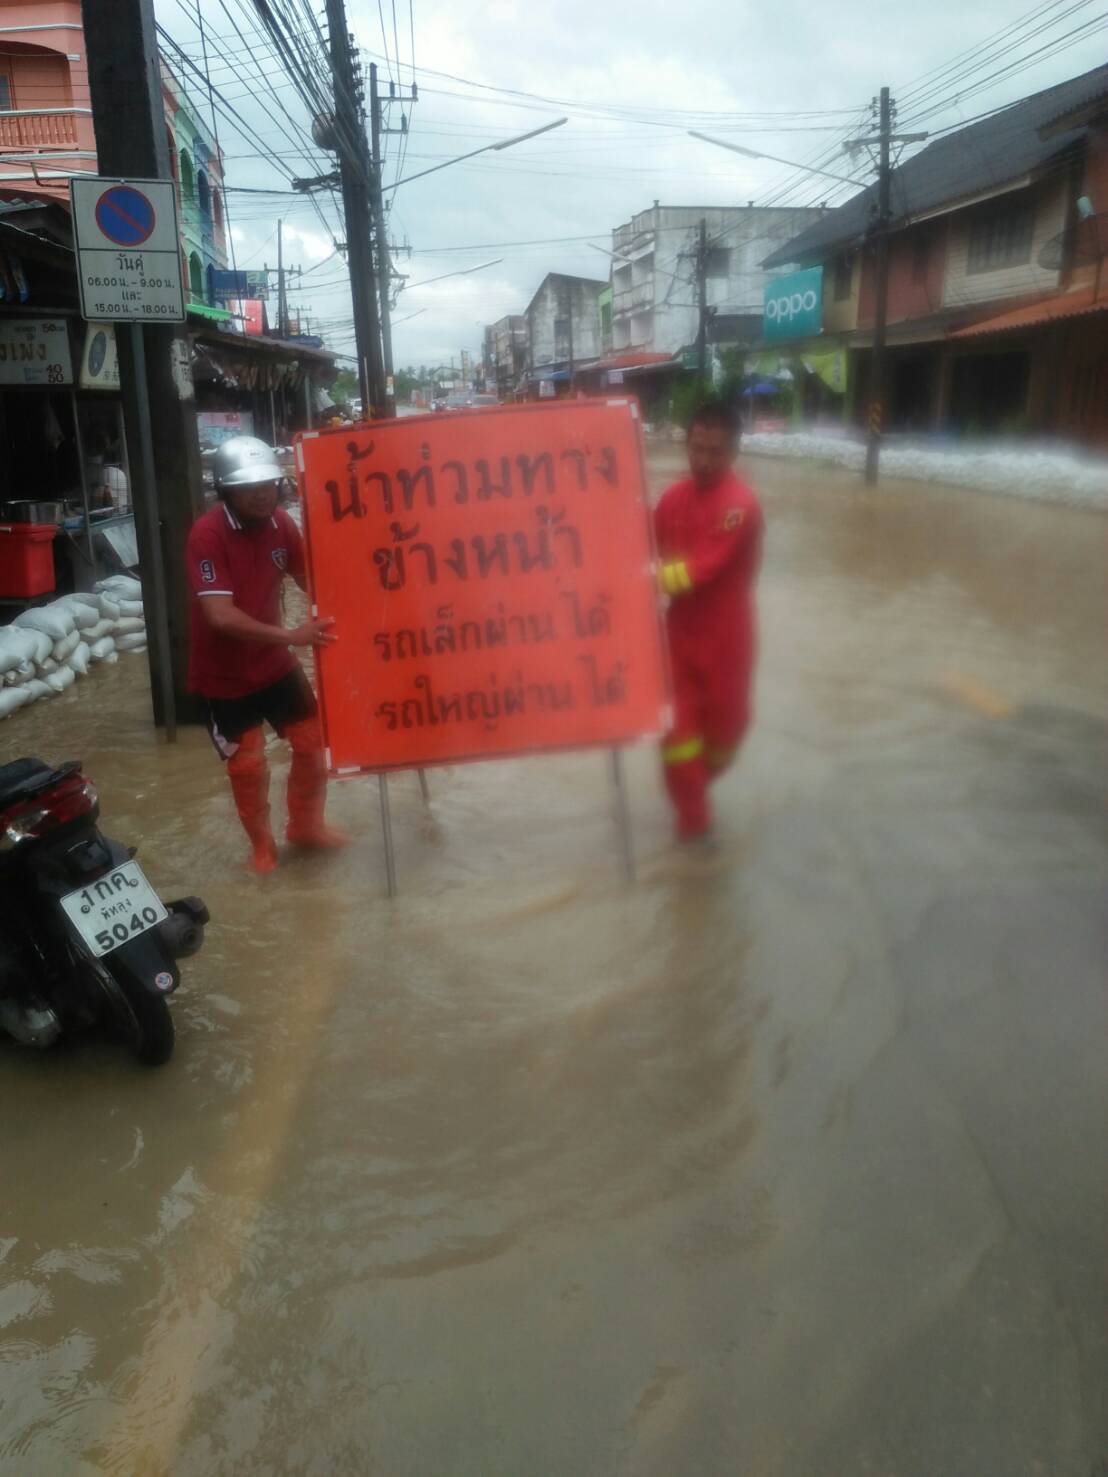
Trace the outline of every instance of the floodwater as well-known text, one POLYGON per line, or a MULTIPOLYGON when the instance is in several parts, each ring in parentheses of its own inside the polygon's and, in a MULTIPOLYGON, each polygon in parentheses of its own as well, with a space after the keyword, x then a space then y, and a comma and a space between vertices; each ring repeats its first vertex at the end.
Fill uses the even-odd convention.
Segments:
MULTIPOLYGON (((1105 1455, 1103 939, 1105 520, 1087 512, 901 483, 866 492, 848 473, 749 459, 768 514, 757 724, 736 770, 719 785, 720 854, 691 860, 675 852, 649 746, 628 760, 639 881, 620 882, 604 756, 584 754, 433 772, 427 812, 412 774, 392 780, 401 897, 386 901, 374 782, 355 778, 334 789, 330 812, 357 836, 342 857, 293 859, 269 879, 249 879, 220 767, 198 731, 168 750, 150 736, 141 658, 129 658, 2 726, 3 749, 83 759, 102 791, 104 829, 133 843, 162 893, 202 892, 215 915, 204 953, 184 965, 175 1060, 151 1073, 106 1041, 40 1055, 0 1045, 0 1473, 23 1477, 379 1474, 400 1477, 1090 1477, 1105 1455)), ((674 447, 652 454, 658 485, 679 469, 674 447)))

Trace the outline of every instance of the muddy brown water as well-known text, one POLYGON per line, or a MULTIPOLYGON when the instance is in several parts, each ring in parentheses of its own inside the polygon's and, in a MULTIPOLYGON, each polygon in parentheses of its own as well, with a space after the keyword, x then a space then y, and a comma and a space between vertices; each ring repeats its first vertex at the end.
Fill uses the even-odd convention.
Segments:
MULTIPOLYGON (((249 880, 220 767, 198 731, 169 750, 151 734, 142 658, 128 658, 0 726, 0 752, 82 757, 101 790, 104 829, 131 842, 162 893, 202 892, 215 915, 204 953, 184 966, 175 1060, 148 1073, 105 1040, 38 1055, 0 1044, 0 1473, 14 1477, 382 1474, 386 1477, 724 1477, 1087 1477, 1105 1448, 1105 1346, 1099 1298, 1104 1226, 1103 930, 1104 520, 1094 514, 906 483, 868 492, 846 473, 751 459, 744 467, 768 509, 757 724, 737 769, 718 786, 721 848, 714 860, 677 855, 649 746, 629 756, 639 882, 619 882, 603 756, 582 754, 433 772, 428 813, 412 775, 392 781, 402 896, 386 901, 372 782, 335 786, 330 810, 357 838, 341 858, 288 860, 271 879, 249 880)), ((673 448, 651 456, 658 485, 679 469, 673 448)))

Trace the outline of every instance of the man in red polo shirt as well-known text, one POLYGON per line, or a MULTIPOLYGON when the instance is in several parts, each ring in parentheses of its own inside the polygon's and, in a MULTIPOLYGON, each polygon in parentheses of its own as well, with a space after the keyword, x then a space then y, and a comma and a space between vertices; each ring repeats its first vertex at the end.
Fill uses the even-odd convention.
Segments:
POLYGON ((281 472, 272 449, 254 437, 235 437, 224 443, 215 456, 213 475, 221 501, 193 524, 186 548, 187 574, 192 589, 190 687, 207 701, 209 730, 218 753, 225 759, 236 807, 252 846, 251 866, 258 872, 270 872, 278 863, 269 810, 269 777, 262 724, 268 722, 293 750, 288 785, 288 841, 311 848, 341 847, 348 839, 323 823, 326 777, 321 735, 314 693, 290 647, 327 645, 335 639, 330 618, 313 618, 290 630, 281 626, 280 591, 287 575, 305 588, 305 566, 300 531, 278 502, 281 472))

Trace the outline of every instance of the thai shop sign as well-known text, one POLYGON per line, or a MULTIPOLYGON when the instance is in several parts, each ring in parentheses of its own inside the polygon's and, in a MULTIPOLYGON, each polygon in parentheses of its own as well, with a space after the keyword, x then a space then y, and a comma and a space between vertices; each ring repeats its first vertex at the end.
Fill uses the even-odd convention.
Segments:
POLYGON ((66 321, 62 319, 37 318, 33 319, 0 318, 0 385, 17 386, 67 386, 73 384, 73 372, 66 321))
POLYGON ((767 281, 764 291, 763 337, 766 342, 809 337, 819 334, 822 329, 822 282, 823 268, 821 266, 767 281))
POLYGON ((268 299, 268 278, 266 270, 224 270, 214 269, 211 273, 211 283, 212 295, 215 300, 222 302, 247 299, 260 301, 268 299))

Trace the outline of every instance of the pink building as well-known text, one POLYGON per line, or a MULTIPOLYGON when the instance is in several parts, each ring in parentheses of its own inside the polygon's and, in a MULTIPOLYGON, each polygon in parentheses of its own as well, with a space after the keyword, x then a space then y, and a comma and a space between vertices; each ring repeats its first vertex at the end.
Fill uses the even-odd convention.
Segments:
POLYGON ((80 0, 0 0, 0 198, 67 199, 69 175, 75 171, 96 172, 96 158, 80 0))

